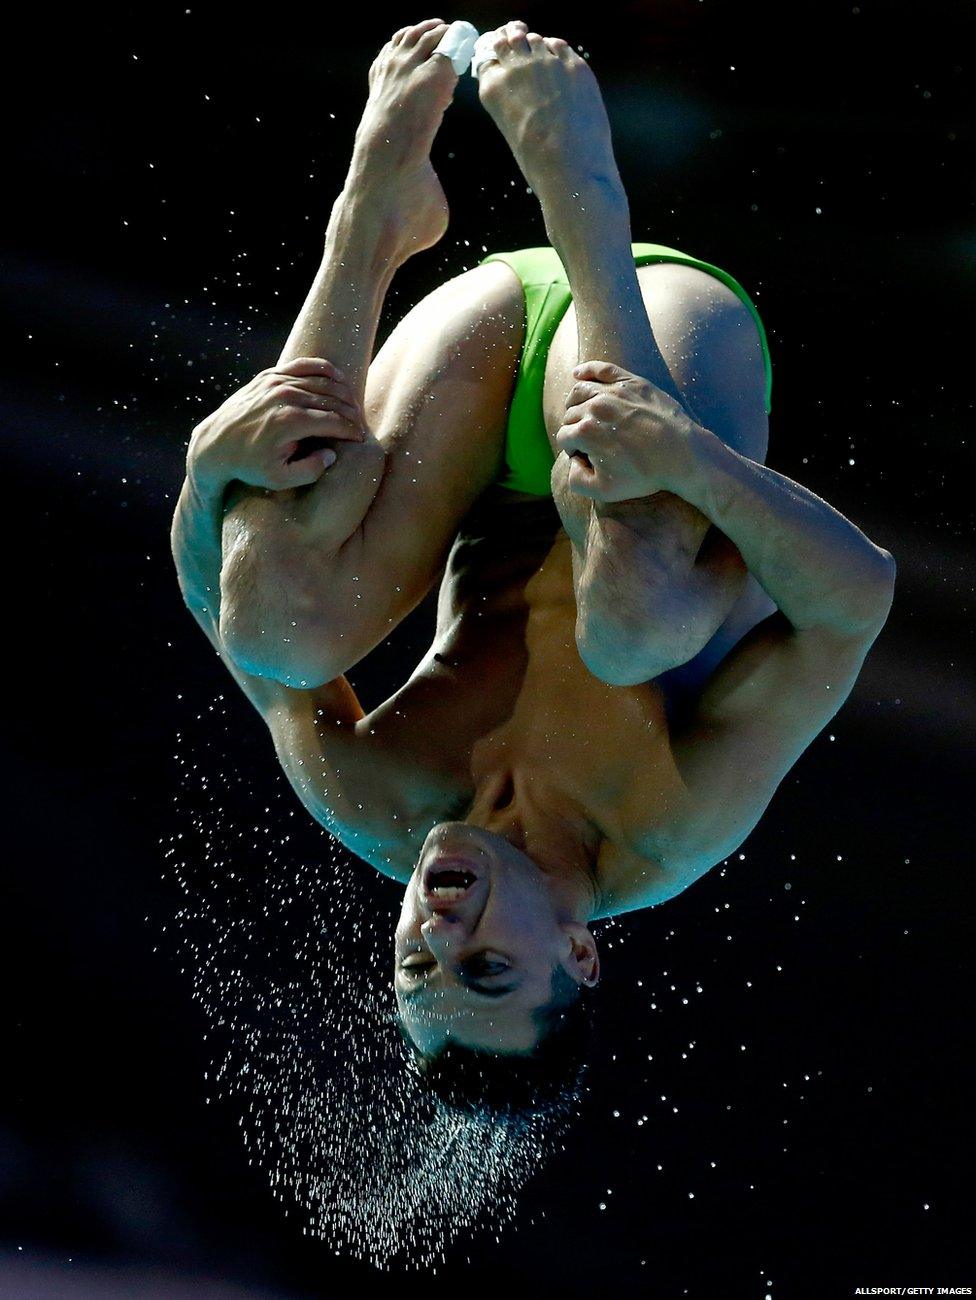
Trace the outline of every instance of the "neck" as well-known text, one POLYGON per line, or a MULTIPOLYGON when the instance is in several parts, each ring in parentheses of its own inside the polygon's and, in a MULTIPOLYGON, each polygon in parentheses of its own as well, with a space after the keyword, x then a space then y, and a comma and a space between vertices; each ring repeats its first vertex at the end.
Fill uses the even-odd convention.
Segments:
POLYGON ((529 855, 544 877, 560 920, 587 922, 602 913, 604 902, 598 881, 596 867, 602 835, 583 808, 561 791, 543 784, 535 772, 529 778, 514 771, 485 778, 479 786, 465 822, 501 836, 521 852, 529 855))

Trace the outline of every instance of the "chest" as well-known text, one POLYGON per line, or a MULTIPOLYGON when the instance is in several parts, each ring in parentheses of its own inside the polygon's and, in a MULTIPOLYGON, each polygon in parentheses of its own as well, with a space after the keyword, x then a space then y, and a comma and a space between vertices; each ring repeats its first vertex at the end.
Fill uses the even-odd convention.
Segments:
POLYGON ((493 600, 478 600, 476 585, 457 607, 448 596, 438 637, 406 687, 364 723, 373 753, 366 766, 376 773, 380 751, 402 803, 397 817, 420 842, 435 823, 463 815, 480 793, 509 781, 529 795, 543 791, 584 810, 606 839, 621 846, 634 841, 656 819, 666 817, 679 783, 672 758, 664 693, 653 682, 631 687, 612 687, 594 677, 583 664, 575 643, 576 614, 569 543, 558 540, 517 592, 493 590, 493 600))

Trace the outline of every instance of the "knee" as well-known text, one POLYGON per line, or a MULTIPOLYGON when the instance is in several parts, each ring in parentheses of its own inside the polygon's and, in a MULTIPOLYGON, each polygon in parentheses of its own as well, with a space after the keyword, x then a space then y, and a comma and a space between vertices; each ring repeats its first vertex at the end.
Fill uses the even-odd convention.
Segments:
POLYGON ((678 627, 663 603, 655 609, 647 608, 636 610, 632 608, 602 609, 590 606, 578 609, 575 636, 578 653, 586 668, 601 681, 614 686, 631 686, 653 679, 692 657, 700 648, 698 635, 693 635, 687 625, 678 627))
POLYGON ((305 548, 252 537, 226 550, 221 576, 220 640, 228 656, 245 672, 299 688, 312 688, 338 677, 345 669, 337 664, 342 641, 341 629, 337 629, 322 588, 321 562, 315 564, 305 548))
MULTIPOLYGON (((651 566, 643 559, 640 582, 625 581, 623 570, 615 575, 606 571, 606 556, 600 582, 580 582, 577 594, 576 644, 583 663, 595 676, 611 685, 626 686, 648 681, 691 661, 708 645, 736 603, 744 585, 745 571, 706 566, 672 567, 651 566)), ((618 549, 613 559, 626 570, 627 562, 618 549)))

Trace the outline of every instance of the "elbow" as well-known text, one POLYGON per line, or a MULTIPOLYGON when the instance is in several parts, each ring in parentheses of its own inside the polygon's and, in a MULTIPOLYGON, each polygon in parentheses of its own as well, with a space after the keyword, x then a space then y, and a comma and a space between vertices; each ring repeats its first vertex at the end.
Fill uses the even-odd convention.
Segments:
POLYGON ((887 621, 894 599, 897 567, 893 555, 885 549, 872 545, 870 573, 864 579, 859 591, 851 621, 857 630, 876 637, 887 621))

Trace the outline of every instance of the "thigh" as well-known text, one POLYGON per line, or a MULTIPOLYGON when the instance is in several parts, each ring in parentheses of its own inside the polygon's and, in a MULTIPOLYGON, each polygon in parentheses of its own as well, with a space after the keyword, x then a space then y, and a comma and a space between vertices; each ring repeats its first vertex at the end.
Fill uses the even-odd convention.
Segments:
MULTIPOLYGON (((659 349, 689 414, 738 452, 764 462, 768 443, 768 419, 765 409, 765 370, 762 346, 753 317, 739 297, 726 284, 698 268, 679 263, 653 263, 636 268, 647 316, 659 349)), ((571 370, 581 360, 610 360, 614 358, 580 358, 578 352, 575 307, 571 304, 554 334, 547 361, 544 392, 545 420, 552 447, 568 394, 575 381, 571 370)))
POLYGON ((503 264, 486 264, 446 282, 416 305, 393 330, 369 368, 363 403, 372 438, 364 444, 336 443, 337 461, 313 486, 281 494, 242 488, 226 512, 222 607, 234 629, 242 655, 257 655, 262 645, 270 646, 267 675, 274 675, 278 661, 290 656, 296 679, 320 680, 343 673, 362 659, 417 605, 440 574, 462 518, 497 474, 502 463, 507 413, 522 343, 525 299, 518 278, 503 264), (337 542, 335 520, 345 511, 349 519, 337 542))
MULTIPOLYGON (((676 616, 704 638, 700 654, 686 666, 690 676, 701 656, 730 645, 771 609, 771 602, 745 567, 736 546, 695 507, 668 491, 644 499, 606 505, 594 504, 568 490, 566 457, 558 454, 553 469, 553 496, 573 545, 578 603, 581 577, 588 581, 584 608, 619 611, 629 596, 634 606, 653 613, 644 630, 649 634, 652 623, 667 641, 676 616)), ((682 264, 656 263, 636 270, 655 339, 690 415, 743 455, 764 462, 768 437, 768 420, 765 409, 765 370, 761 339, 751 314, 731 288, 702 270, 682 264)), ((546 418, 550 438, 555 435, 578 358, 575 313, 571 306, 554 337, 546 377, 546 418)), ((616 612, 608 621, 616 627, 616 612)))
MULTIPOLYGON (((689 414, 741 454, 764 462, 768 443, 768 418, 765 411, 765 371, 761 340, 750 312, 730 287, 702 270, 681 263, 655 263, 636 268, 645 307, 658 346, 689 414)), ((711 526, 701 512, 666 491, 642 500, 609 508, 606 512, 626 518, 629 525, 660 540, 662 545, 695 557, 711 526)), ((546 427, 553 448, 566 398, 575 381, 571 371, 579 359, 575 311, 572 303, 556 332, 548 358, 545 385, 546 427)), ((558 453, 553 478, 554 494, 568 532, 575 540, 583 538, 590 519, 589 503, 565 488, 565 457, 558 453)))
POLYGON ((369 368, 364 402, 367 421, 385 450, 384 476, 365 523, 379 553, 409 553, 415 563, 433 572, 456 533, 459 523, 478 497, 501 474, 507 419, 524 333, 524 293, 515 273, 502 263, 492 263, 469 270, 438 287, 407 313, 389 335, 369 368))

